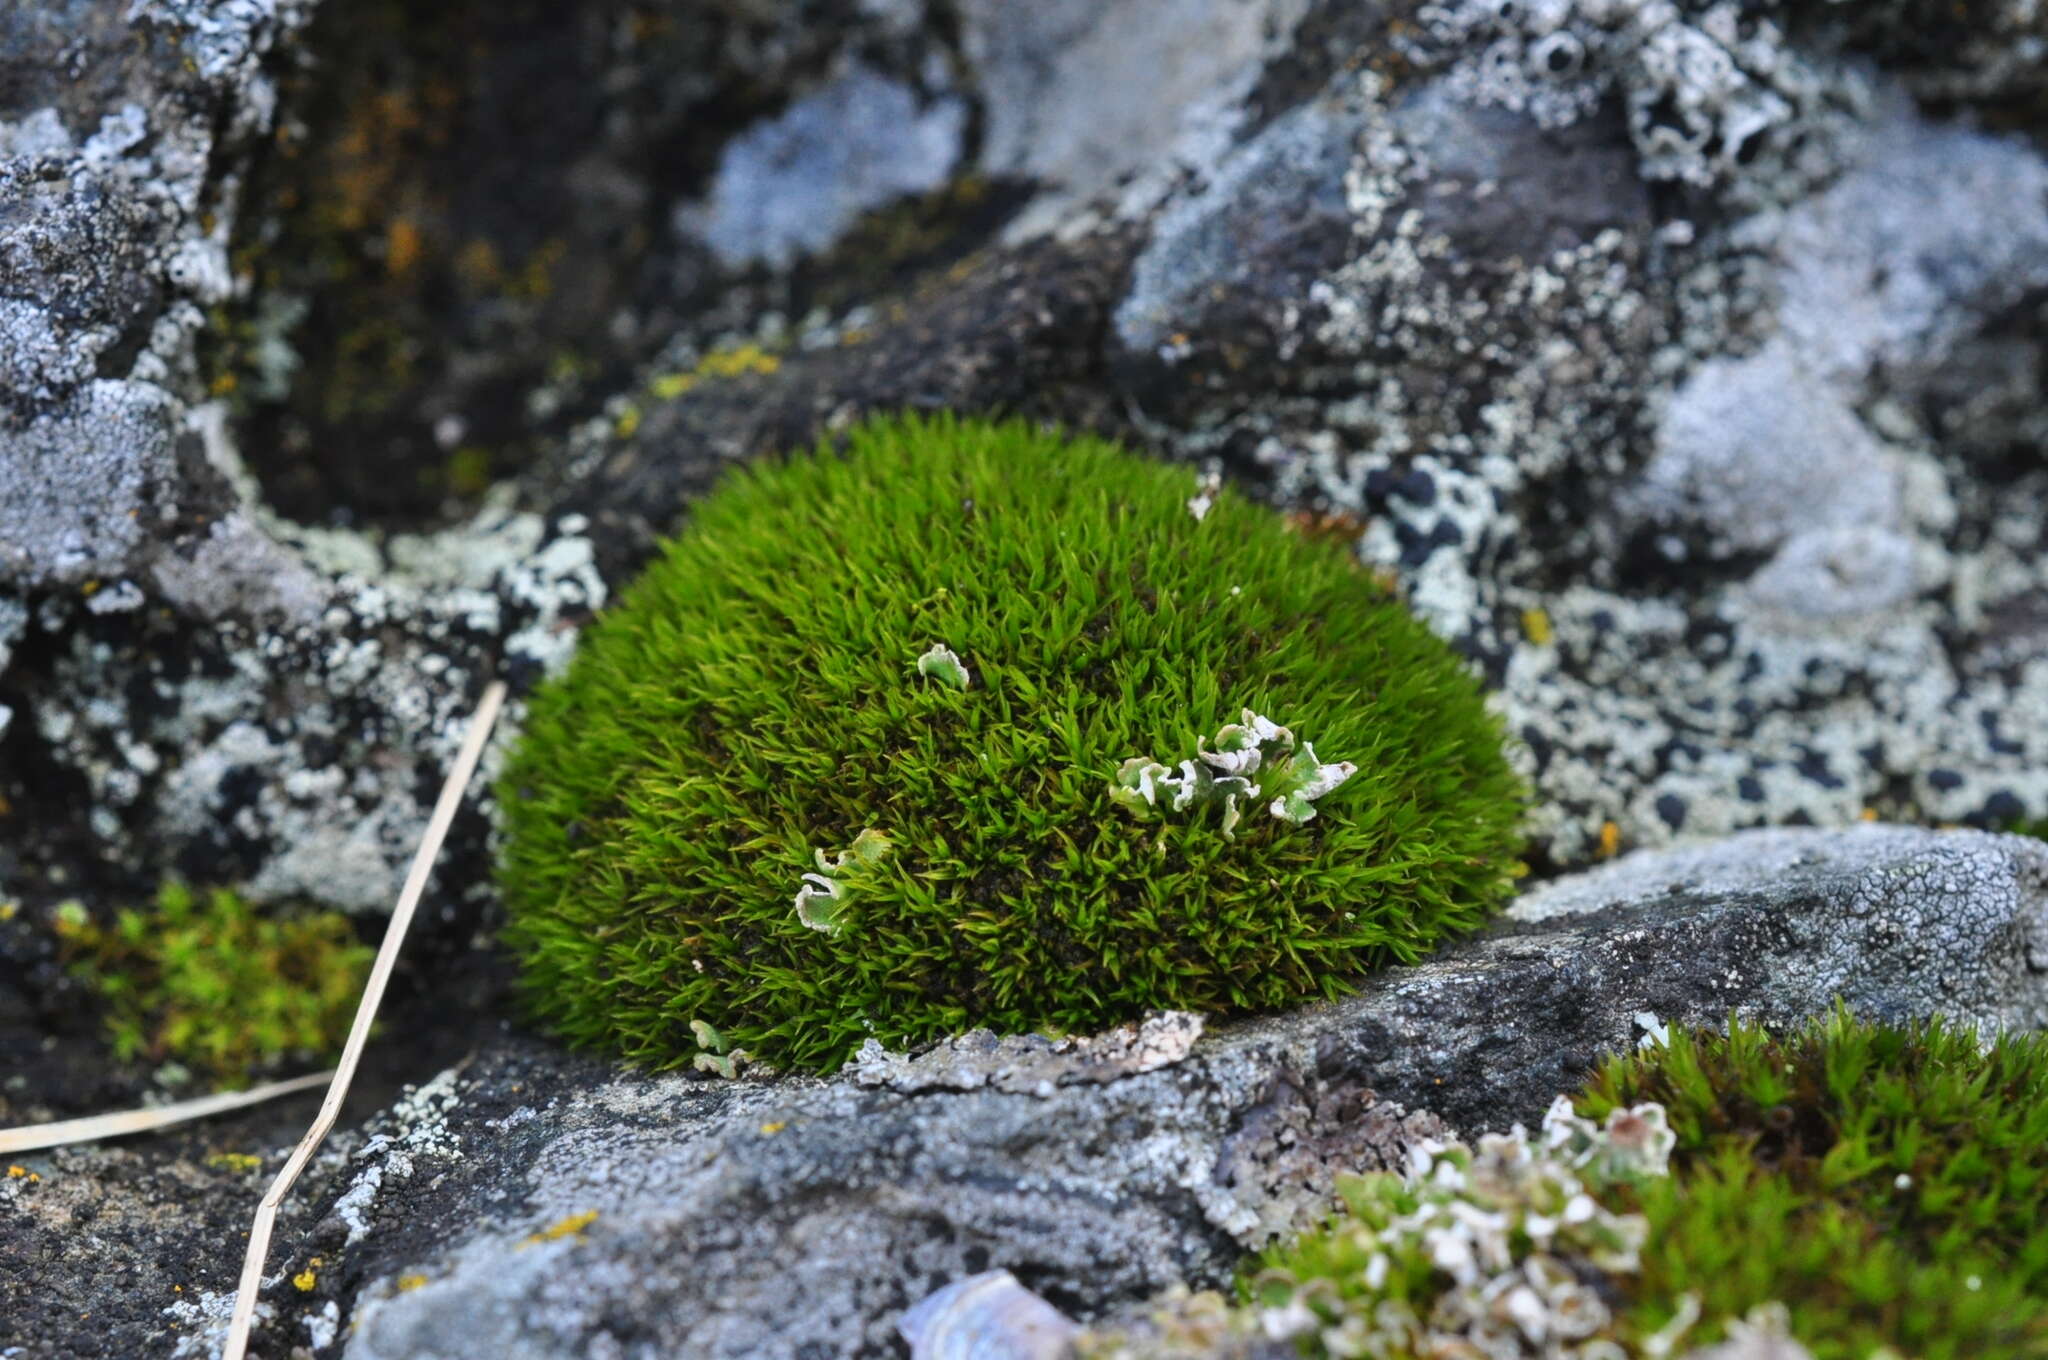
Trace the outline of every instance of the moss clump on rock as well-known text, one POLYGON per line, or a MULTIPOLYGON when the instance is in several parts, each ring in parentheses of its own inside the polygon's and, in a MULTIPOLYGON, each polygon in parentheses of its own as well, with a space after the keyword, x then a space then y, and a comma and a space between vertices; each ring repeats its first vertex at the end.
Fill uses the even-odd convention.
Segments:
POLYGON ((654 566, 590 629, 566 675, 540 690, 500 790, 509 825, 506 931, 535 1011, 564 1034, 650 1065, 729 1068, 739 1052, 792 1068, 830 1069, 868 1038, 903 1046, 969 1028, 1085 1032, 1163 1007, 1239 1013, 1333 995, 1376 965, 1418 958, 1448 934, 1476 927, 1507 893, 1522 795, 1475 677, 1342 551, 1290 532, 1278 517, 1172 467, 1030 428, 933 418, 872 421, 831 449, 734 471, 654 566))
POLYGON ((375 952, 359 940, 348 917, 330 911, 265 916, 225 887, 202 892, 174 879, 163 884, 152 907, 121 909, 110 929, 96 925, 76 903, 59 909, 55 927, 72 952, 72 970, 105 1000, 109 1039, 118 1058, 182 1062, 202 1069, 225 1085, 244 1085, 253 1073, 288 1057, 319 1057, 340 1050, 375 952))
POLYGON ((1262 1341, 1291 1340, 1302 1356, 1475 1355, 1575 1360, 1661 1355, 1706 1360, 1761 1354, 1848 1360, 1909 1356, 1933 1360, 2020 1360, 2048 1355, 2048 1036, 2004 1037, 1984 1048, 1966 1028, 1867 1026, 1841 1010, 1783 1038, 1735 1021, 1726 1035, 1671 1033, 1667 1043, 1609 1061, 1576 1100, 1559 1097, 1536 1135, 1483 1136, 1475 1152, 1457 1144, 1418 1147, 1410 1177, 1382 1173, 1340 1181, 1345 1213, 1249 1266, 1236 1302, 1214 1294, 1166 1301, 1144 1326, 1084 1337, 1079 1353, 1091 1360, 1251 1356, 1262 1341))
POLYGON ((1640 1287, 1651 1320, 1692 1296, 1706 1318, 1731 1317, 1771 1300, 1789 1308, 1792 1333, 1820 1360, 1863 1360, 1887 1345, 1903 1356, 2000 1360, 2048 1355, 2048 1036, 2006 1036, 1985 1047, 1973 1031, 1936 1021, 1911 1027, 1864 1026, 1840 1010, 1785 1039, 1736 1023, 1725 1038, 1674 1035, 1669 1047, 1608 1062, 1588 1089, 1585 1105, 1593 1115, 1644 1100, 1663 1104, 1676 1137, 1671 1181, 1642 1188, 1639 1204, 1650 1225, 1640 1287))

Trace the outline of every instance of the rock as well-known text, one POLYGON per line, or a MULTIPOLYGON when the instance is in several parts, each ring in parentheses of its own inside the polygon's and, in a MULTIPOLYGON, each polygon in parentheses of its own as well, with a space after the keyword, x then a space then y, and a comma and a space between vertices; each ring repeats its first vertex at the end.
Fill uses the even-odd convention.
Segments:
MULTIPOLYGON (((1753 832, 1699 847, 1640 853, 1529 893, 1502 929, 1427 963, 1371 978, 1348 1000, 1148 1046, 1155 1060, 1104 1070, 1085 1043, 1063 1057, 1044 1040, 969 1038, 914 1059, 868 1056, 839 1078, 725 1081, 629 1074, 522 1039, 495 1039, 369 1131, 346 1178, 297 1214, 299 1255, 321 1254, 335 1291, 304 1300, 273 1291, 285 1331, 335 1297, 353 1323, 348 1360, 411 1360, 479 1352, 531 1358, 582 1355, 626 1342, 688 1356, 886 1353, 904 1309, 938 1285, 995 1268, 1082 1320, 1179 1282, 1214 1285, 1240 1253, 1321 1213, 1336 1169, 1395 1165, 1408 1139, 1534 1123, 1557 1092, 1574 1088, 1601 1053, 1635 1043, 1646 1024, 1714 1024, 1731 1012, 1782 1024, 1821 1012, 1839 995, 1864 1015, 1900 1021, 1938 1011, 1989 1026, 2048 1025, 2048 847, 2027 838, 1874 826, 1753 832)), ((1147 1046, 1136 1033, 1105 1041, 1112 1052, 1147 1046)))
MULTIPOLYGON (((1790 346, 1780 343, 1739 361, 1716 360, 1704 366, 1674 395, 1659 425, 1656 449, 1639 482, 1626 496, 1630 516, 1642 519, 1648 532, 1691 529, 1704 537, 1703 556, 1723 558, 1772 550, 1803 529, 1895 528, 1900 522, 1900 474, 1879 438, 1857 416, 1849 398, 1818 381, 1790 346)), ((1684 547, 1663 550, 1676 560, 1686 560, 1684 547)))
POLYGON ((1076 209, 1115 189, 1123 212, 1143 212, 1156 204, 1183 164, 1210 164, 1230 147, 1243 120, 1240 104, 1253 92, 1266 63, 1285 53, 1288 36, 1310 6, 1303 0, 1057 0, 1022 7, 994 0, 969 0, 960 6, 963 54, 975 70, 987 126, 980 160, 990 175, 1028 178, 1053 189, 1010 226, 1012 240, 1054 228, 1076 209))
POLYGON ((229 499, 184 426, 188 370, 203 310, 226 297, 225 225, 212 204, 210 157, 235 155, 266 127, 274 92, 261 58, 303 21, 307 7, 296 2, 225 7, 81 0, 52 12, 0 22, 0 131, 0 422, 0 586, 35 589, 133 574, 190 530, 226 509, 229 499))
MULTIPOLYGON (((318 1096, 307 1095, 267 1108, 183 1129, 93 1146, 64 1148, 0 1158, 0 1353, 16 1360, 130 1360, 144 1356, 176 1360, 214 1360, 234 1299, 242 1243, 257 1204, 318 1105, 318 1096)), ((304 1190, 317 1194, 349 1169, 344 1147, 330 1146, 307 1170, 304 1190)), ((306 1345, 322 1326, 322 1306, 308 1309, 312 1327, 295 1324, 291 1345, 306 1345)), ((278 1310, 266 1301, 258 1316, 272 1318, 278 1310)))
POLYGON ((725 145, 707 208, 683 217, 684 227, 699 230, 725 267, 736 268, 757 261, 784 270, 800 256, 825 251, 861 215, 903 196, 938 189, 953 172, 962 150, 967 108, 957 96, 946 95, 924 107, 916 90, 854 62, 818 90, 796 101, 779 116, 748 129, 725 145))

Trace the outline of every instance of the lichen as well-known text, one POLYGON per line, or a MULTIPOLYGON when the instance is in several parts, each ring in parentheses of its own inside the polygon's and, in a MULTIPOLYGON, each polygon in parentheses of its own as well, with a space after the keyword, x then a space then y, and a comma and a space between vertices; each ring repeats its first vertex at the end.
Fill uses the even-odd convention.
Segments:
POLYGON ((1216 1294, 1168 1297, 1139 1321, 1085 1335, 1079 1350, 1089 1360, 1246 1357, 1259 1341, 1291 1341, 1300 1354, 1404 1360, 1414 1354, 1597 1360, 1676 1356, 1712 1360, 1756 1353, 1828 1360, 1904 1355, 2024 1360, 2048 1348, 2048 1035, 1981 1039, 1938 1020, 1906 1027, 1865 1024, 1842 1009, 1783 1036, 1732 1019, 1726 1034, 1664 1028, 1663 1040, 1611 1058, 1576 1097, 1559 1096, 1538 1134, 1484 1135, 1476 1147, 1423 1142, 1405 1175, 1381 1173, 1340 1182, 1343 1210, 1329 1223, 1247 1266, 1235 1301, 1216 1294))

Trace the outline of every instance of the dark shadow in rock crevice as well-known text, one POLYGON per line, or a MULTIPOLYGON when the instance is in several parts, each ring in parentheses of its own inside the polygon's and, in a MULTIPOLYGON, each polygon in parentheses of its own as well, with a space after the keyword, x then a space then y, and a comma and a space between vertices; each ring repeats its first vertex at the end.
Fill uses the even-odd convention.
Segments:
POLYGON ((972 185, 909 204, 853 242, 859 256, 808 265, 800 278, 735 276, 674 221, 677 207, 704 194, 733 135, 778 112, 854 56, 895 70, 944 42, 944 34, 906 34, 881 53, 854 0, 813 0, 790 6, 608 0, 581 6, 476 0, 432 5, 323 5, 298 49, 311 55, 283 76, 279 133, 251 170, 232 258, 248 296, 211 317, 207 381, 234 408, 236 438, 276 510, 300 522, 396 528, 430 526, 462 513, 490 483, 518 474, 592 415, 671 339, 817 298, 846 302, 897 277, 868 259, 946 259, 951 236, 981 238, 1015 201, 1001 186, 972 185))

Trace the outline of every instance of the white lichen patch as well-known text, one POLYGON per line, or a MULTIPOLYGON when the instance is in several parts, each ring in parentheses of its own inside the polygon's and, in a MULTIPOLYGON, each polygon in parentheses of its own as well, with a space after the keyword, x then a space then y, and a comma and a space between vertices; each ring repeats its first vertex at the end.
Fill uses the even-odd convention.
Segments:
POLYGON ((372 1232, 374 1206, 386 1181, 412 1178, 422 1160, 446 1162, 462 1156, 461 1138, 447 1127, 447 1117, 459 1102, 458 1069, 449 1069, 401 1097, 387 1113, 388 1128, 371 1135, 351 1159, 363 1166, 330 1211, 348 1228, 347 1244, 352 1245, 372 1232))
POLYGON ((1357 771, 1351 762, 1323 763, 1306 741, 1297 749, 1293 732, 1246 708, 1239 723, 1223 725, 1216 734, 1213 750, 1197 738, 1197 759, 1182 760, 1176 770, 1143 755, 1125 759, 1111 778, 1110 799, 1136 812, 1165 806, 1177 814, 1197 805, 1221 806, 1220 835, 1233 840, 1245 805, 1268 799, 1267 811, 1277 820, 1297 827, 1316 816, 1315 801, 1334 791, 1357 771))
MULTIPOLYGON (((175 1326, 175 1338, 169 1360, 211 1360, 220 1354, 236 1302, 235 1291, 193 1290, 175 1299, 161 1311, 175 1326)), ((258 1326, 274 1317, 276 1311, 273 1305, 258 1301, 254 1315, 258 1326)))
POLYGON ((874 828, 863 828, 848 849, 828 858, 822 848, 812 851, 818 871, 804 873, 795 898, 795 909, 798 919, 808 928, 828 934, 837 934, 844 926, 843 916, 848 896, 848 885, 840 876, 879 864, 894 847, 886 834, 874 828))
POLYGON ((964 691, 971 686, 971 674, 961 658, 946 644, 939 642, 917 657, 916 668, 918 675, 931 677, 952 688, 964 691))
POLYGON ((1252 1280, 1250 1304, 1233 1307, 1219 1295, 1171 1297, 1143 1328, 1092 1333, 1080 1339, 1079 1354, 1092 1360, 1155 1360, 1183 1354, 1240 1354, 1230 1341, 1293 1342, 1329 1355, 1464 1355, 1552 1360, 1626 1360, 1609 1333, 1614 1318, 1600 1286, 1638 1271, 1650 1224, 1639 1214, 1613 1212, 1600 1197, 1611 1187, 1666 1175, 1675 1138, 1657 1104, 1614 1110, 1602 1126, 1576 1115, 1569 1097, 1559 1096, 1534 1137, 1518 1124, 1507 1135, 1485 1135, 1473 1146, 1428 1138, 1410 1145, 1406 1174, 1381 1173, 1346 1179, 1340 1188, 1351 1212, 1324 1230, 1342 1243, 1324 1256, 1359 1263, 1341 1282, 1280 1261, 1252 1280), (1395 1278, 1409 1279, 1424 1265, 1443 1286, 1419 1307, 1388 1286, 1395 1278))

